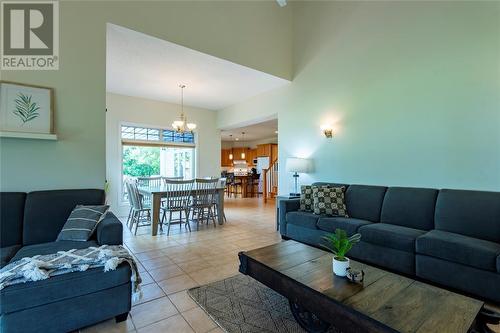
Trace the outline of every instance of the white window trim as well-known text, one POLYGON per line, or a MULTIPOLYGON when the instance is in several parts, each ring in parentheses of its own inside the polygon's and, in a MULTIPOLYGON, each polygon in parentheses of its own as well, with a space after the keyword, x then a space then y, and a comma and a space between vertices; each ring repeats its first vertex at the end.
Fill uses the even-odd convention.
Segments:
POLYGON ((162 137, 162 130, 167 129, 162 127, 147 124, 128 122, 119 122, 118 134, 120 143, 119 147, 120 151, 119 153, 120 157, 120 190, 117 202, 119 207, 128 207, 129 205, 128 201, 124 199, 124 188, 123 165, 123 146, 126 145, 144 145, 166 147, 189 148, 193 148, 194 152, 193 161, 194 168, 193 169, 195 177, 197 176, 198 172, 198 150, 197 152, 198 133, 194 131, 194 143, 155 141, 142 140, 126 139, 122 139, 122 126, 138 127, 154 129, 160 130, 160 141, 162 137))

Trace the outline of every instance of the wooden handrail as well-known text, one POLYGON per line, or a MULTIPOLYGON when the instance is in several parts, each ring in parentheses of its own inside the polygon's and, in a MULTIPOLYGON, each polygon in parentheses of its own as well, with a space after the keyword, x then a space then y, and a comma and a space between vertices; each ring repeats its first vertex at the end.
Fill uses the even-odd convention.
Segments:
POLYGON ((278 162, 278 159, 275 159, 270 165, 267 169, 263 169, 263 195, 264 201, 266 204, 270 191, 268 190, 272 190, 274 181, 273 177, 277 176, 271 173, 271 180, 270 178, 271 184, 269 189, 268 186, 268 173, 272 170, 274 169, 278 162))
POLYGON ((267 201, 268 192, 267 189, 267 174, 269 170, 270 169, 263 169, 263 196, 265 204, 267 201))

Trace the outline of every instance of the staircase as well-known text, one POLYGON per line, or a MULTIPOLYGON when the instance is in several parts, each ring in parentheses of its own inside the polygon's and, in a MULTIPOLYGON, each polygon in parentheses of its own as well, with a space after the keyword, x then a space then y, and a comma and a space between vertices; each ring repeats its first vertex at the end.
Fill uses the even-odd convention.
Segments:
POLYGON ((278 161, 279 160, 275 159, 268 168, 263 170, 263 194, 264 202, 267 202, 267 199, 276 197, 278 190, 278 161))

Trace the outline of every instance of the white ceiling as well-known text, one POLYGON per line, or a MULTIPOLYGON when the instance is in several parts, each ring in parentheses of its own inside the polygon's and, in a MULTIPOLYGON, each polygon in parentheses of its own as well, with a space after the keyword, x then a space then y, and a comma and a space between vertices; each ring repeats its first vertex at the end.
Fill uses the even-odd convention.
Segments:
POLYGON ((239 128, 224 130, 221 133, 221 141, 234 141, 238 138, 238 141, 242 140, 242 132, 245 132, 244 138, 244 142, 249 141, 272 138, 277 136, 278 124, 278 119, 275 119, 264 122, 239 128), (231 139, 230 135, 234 135, 231 139))
POLYGON ((108 92, 175 103, 180 103, 180 91, 179 84, 185 84, 184 99, 186 105, 214 110, 222 109, 264 92, 286 85, 290 81, 246 67, 160 39, 112 24, 107 24, 107 46, 106 87, 108 92))

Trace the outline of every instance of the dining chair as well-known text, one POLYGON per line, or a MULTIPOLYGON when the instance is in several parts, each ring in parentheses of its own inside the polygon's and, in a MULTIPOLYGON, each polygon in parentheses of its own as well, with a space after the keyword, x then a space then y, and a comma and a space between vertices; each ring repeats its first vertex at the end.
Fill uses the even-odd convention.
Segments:
POLYGON ((130 230, 129 224, 131 220, 133 208, 132 196, 131 192, 129 188, 129 184, 130 180, 123 181, 127 191, 127 196, 128 202, 130 207, 129 212, 127 219, 126 225, 130 230))
POLYGON ((180 228, 184 222, 187 227, 191 231, 188 218, 189 214, 189 206, 194 184, 194 180, 172 180, 164 179, 166 196, 164 198, 163 205, 161 209, 163 213, 160 223, 160 230, 163 230, 163 224, 168 212, 167 227, 167 235, 169 235, 170 227, 173 222, 178 223, 180 228), (172 219, 172 214, 179 211, 179 219, 175 220, 172 219), (185 221, 183 220, 182 215, 183 211, 185 215, 185 221))
MULTIPOLYGON (((150 177, 137 177, 136 180, 138 186, 145 187, 159 187, 162 185, 163 181, 163 177, 159 176, 154 176, 150 177)), ((151 196, 143 196, 143 202, 151 206, 152 200, 151 196)))
POLYGON ((218 179, 196 179, 196 183, 195 188, 193 191, 192 201, 189 206, 189 212, 193 214, 193 220, 195 215, 196 215, 197 230, 199 230, 199 222, 205 220, 208 225, 209 220, 212 219, 215 228, 216 227, 215 214, 213 213, 214 203, 214 198, 217 194, 217 185, 219 181, 218 179))
POLYGON ((167 180, 182 180, 185 178, 181 176, 179 177, 162 177, 164 181, 167 180))
POLYGON ((135 224, 134 236, 135 234, 136 236, 138 227, 149 226, 151 225, 151 206, 146 203, 142 200, 137 187, 137 183, 132 181, 127 183, 128 191, 131 195, 132 207, 132 216, 129 228, 131 232, 135 224))
POLYGON ((155 176, 151 177, 137 177, 137 184, 140 186, 157 187, 161 186, 163 177, 159 176, 155 176))

